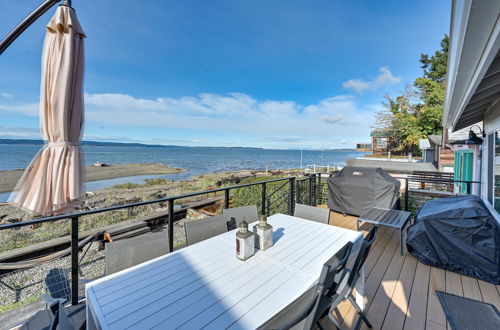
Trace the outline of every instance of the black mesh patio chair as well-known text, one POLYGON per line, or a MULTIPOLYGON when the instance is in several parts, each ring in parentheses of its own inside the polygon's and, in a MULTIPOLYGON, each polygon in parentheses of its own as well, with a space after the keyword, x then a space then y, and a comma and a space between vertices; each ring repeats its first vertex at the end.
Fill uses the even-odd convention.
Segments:
POLYGON ((226 232, 227 232, 227 225, 222 214, 217 216, 213 216, 196 221, 184 222, 186 237, 187 245, 191 245, 226 232))
MULTIPOLYGON (((46 291, 46 293, 42 295, 42 298, 47 304, 51 305, 56 302, 60 302, 61 304, 65 304, 70 301, 71 297, 71 286, 70 277, 67 269, 59 268, 54 268, 49 271, 44 280, 46 291)), ((79 279, 79 301, 84 299, 85 294, 84 290, 85 284, 89 282, 89 280, 83 279, 79 279)))
POLYGON ((142 263, 161 256, 170 253, 167 231, 162 231, 160 232, 150 233, 132 238, 122 240, 114 242, 106 243, 105 248, 105 269, 106 275, 112 274, 125 269, 142 263))
POLYGON ((316 286, 312 288, 281 311, 270 320, 260 327, 260 329, 311 329, 315 326, 323 329, 322 321, 327 317, 338 330, 341 327, 329 312, 337 307, 333 303, 337 301, 337 292, 339 284, 349 275, 346 266, 353 244, 349 241, 345 246, 323 265, 322 271, 316 286))
POLYGON ((297 217, 321 223, 327 224, 329 223, 330 209, 321 208, 297 203, 295 205, 294 216, 297 217))
POLYGON ((224 219, 226 223, 230 222, 233 217, 236 222, 236 226, 238 227, 244 219, 249 224, 258 220, 258 213, 256 205, 247 206, 225 209, 223 211, 224 219))

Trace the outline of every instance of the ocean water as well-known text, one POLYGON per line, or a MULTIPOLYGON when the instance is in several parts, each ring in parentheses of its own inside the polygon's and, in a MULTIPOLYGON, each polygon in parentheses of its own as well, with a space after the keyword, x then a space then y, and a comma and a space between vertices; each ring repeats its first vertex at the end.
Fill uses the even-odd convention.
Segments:
MULTIPOLYGON (((271 170, 280 169, 301 168, 301 150, 293 150, 254 149, 236 148, 212 148, 166 147, 116 146, 82 146, 86 165, 91 165, 98 161, 107 164, 134 163, 160 163, 170 166, 184 168, 187 172, 170 175, 147 175, 90 182, 86 184, 86 190, 93 190, 106 188, 118 183, 129 182, 139 183, 148 178, 169 178, 175 180, 185 180, 192 176, 201 174, 248 169, 259 170, 271 170)), ((0 170, 23 169, 27 167, 34 156, 40 150, 41 146, 28 145, 0 145, 0 170)), ((346 159, 360 157, 366 153, 353 150, 302 150, 302 167, 309 165, 345 165, 346 159)), ((0 201, 5 200, 7 194, 0 194, 0 201)))

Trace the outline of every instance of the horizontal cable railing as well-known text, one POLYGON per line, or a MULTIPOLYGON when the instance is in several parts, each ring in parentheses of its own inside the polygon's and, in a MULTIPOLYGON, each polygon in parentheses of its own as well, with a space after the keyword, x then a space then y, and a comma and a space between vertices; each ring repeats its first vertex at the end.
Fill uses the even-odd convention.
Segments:
POLYGON ((399 178, 403 183, 403 189, 401 193, 401 208, 411 212, 412 216, 416 216, 417 212, 426 201, 439 198, 446 198, 472 194, 478 195, 480 191, 480 181, 455 180, 452 178, 440 177, 423 177, 409 176, 404 178, 399 178))
MULTIPOLYGON (((217 204, 222 208, 244 206, 253 204, 258 206, 259 213, 269 215, 280 213, 293 214, 294 205, 298 197, 295 192, 297 177, 286 177, 231 186, 109 207, 4 224, 0 224, 0 238, 6 241, 14 241, 8 247, 0 250, 4 251, 1 255, 11 255, 11 260, 0 259, 0 298, 5 295, 1 287, 7 288, 12 291, 11 300, 14 304, 21 301, 31 301, 36 295, 41 296, 44 276, 51 268, 66 269, 70 273, 71 301, 74 305, 78 302, 79 290, 82 286, 79 282, 80 276, 90 280, 104 275, 104 254, 102 250, 106 234, 112 233, 115 238, 128 238, 150 232, 167 230, 170 251, 185 245, 185 236, 183 224, 189 216, 189 208, 183 207, 182 202, 189 201, 193 205, 217 204), (23 254, 25 258, 32 263, 22 268, 20 261, 16 260, 14 251, 25 250, 31 247, 37 252, 23 254), (157 213, 152 207, 156 203, 162 211, 157 213), (30 267, 37 270, 31 272, 30 267), (32 292, 26 296, 25 292, 32 292)), ((300 183, 308 192, 314 190, 316 174, 312 174, 300 183)), ((308 202, 313 203, 314 199, 308 198, 308 202)), ((3 309, 0 303, 0 314, 3 309)))

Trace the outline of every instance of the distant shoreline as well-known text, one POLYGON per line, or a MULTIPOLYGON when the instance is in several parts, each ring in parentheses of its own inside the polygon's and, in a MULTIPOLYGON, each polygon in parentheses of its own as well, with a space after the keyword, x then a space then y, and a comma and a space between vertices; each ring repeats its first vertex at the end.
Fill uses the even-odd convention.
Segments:
MULTIPOLYGON (((146 144, 142 143, 134 143, 112 142, 90 141, 85 140, 80 142, 82 146, 95 146, 128 147, 162 148, 171 149, 185 148, 200 149, 219 149, 264 150, 269 150, 300 151, 300 148, 289 148, 283 149, 256 147, 232 146, 194 146, 172 145, 146 144)), ((0 145, 14 145, 37 146, 44 146, 45 141, 37 139, 10 139, 0 138, 0 145)), ((322 151, 329 152, 333 151, 344 152, 350 152, 357 150, 354 148, 346 148, 338 149, 334 148, 320 149, 313 149, 307 148, 302 151, 322 151)))
MULTIPOLYGON (((185 169, 171 167, 161 164, 118 164, 102 167, 90 166, 86 166, 86 170, 85 177, 87 182, 110 179, 133 176, 153 174, 175 174, 185 172, 185 169)), ((12 191, 25 170, 23 169, 19 169, 15 170, 0 170, 0 193, 4 193, 12 191)))

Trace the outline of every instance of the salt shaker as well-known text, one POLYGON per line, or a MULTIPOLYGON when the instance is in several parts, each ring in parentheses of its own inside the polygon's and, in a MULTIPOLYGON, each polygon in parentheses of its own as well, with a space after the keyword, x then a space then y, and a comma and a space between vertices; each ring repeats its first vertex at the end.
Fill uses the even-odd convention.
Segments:
POLYGON ((255 247, 263 251, 273 246, 273 227, 267 223, 267 218, 265 215, 261 215, 258 224, 254 226, 254 231, 255 237, 254 241, 255 247))
POLYGON ((254 234, 248 230, 248 225, 246 221, 244 221, 239 225, 239 229, 236 235, 236 257, 242 260, 246 260, 251 257, 254 253, 254 237, 253 239, 254 234))

